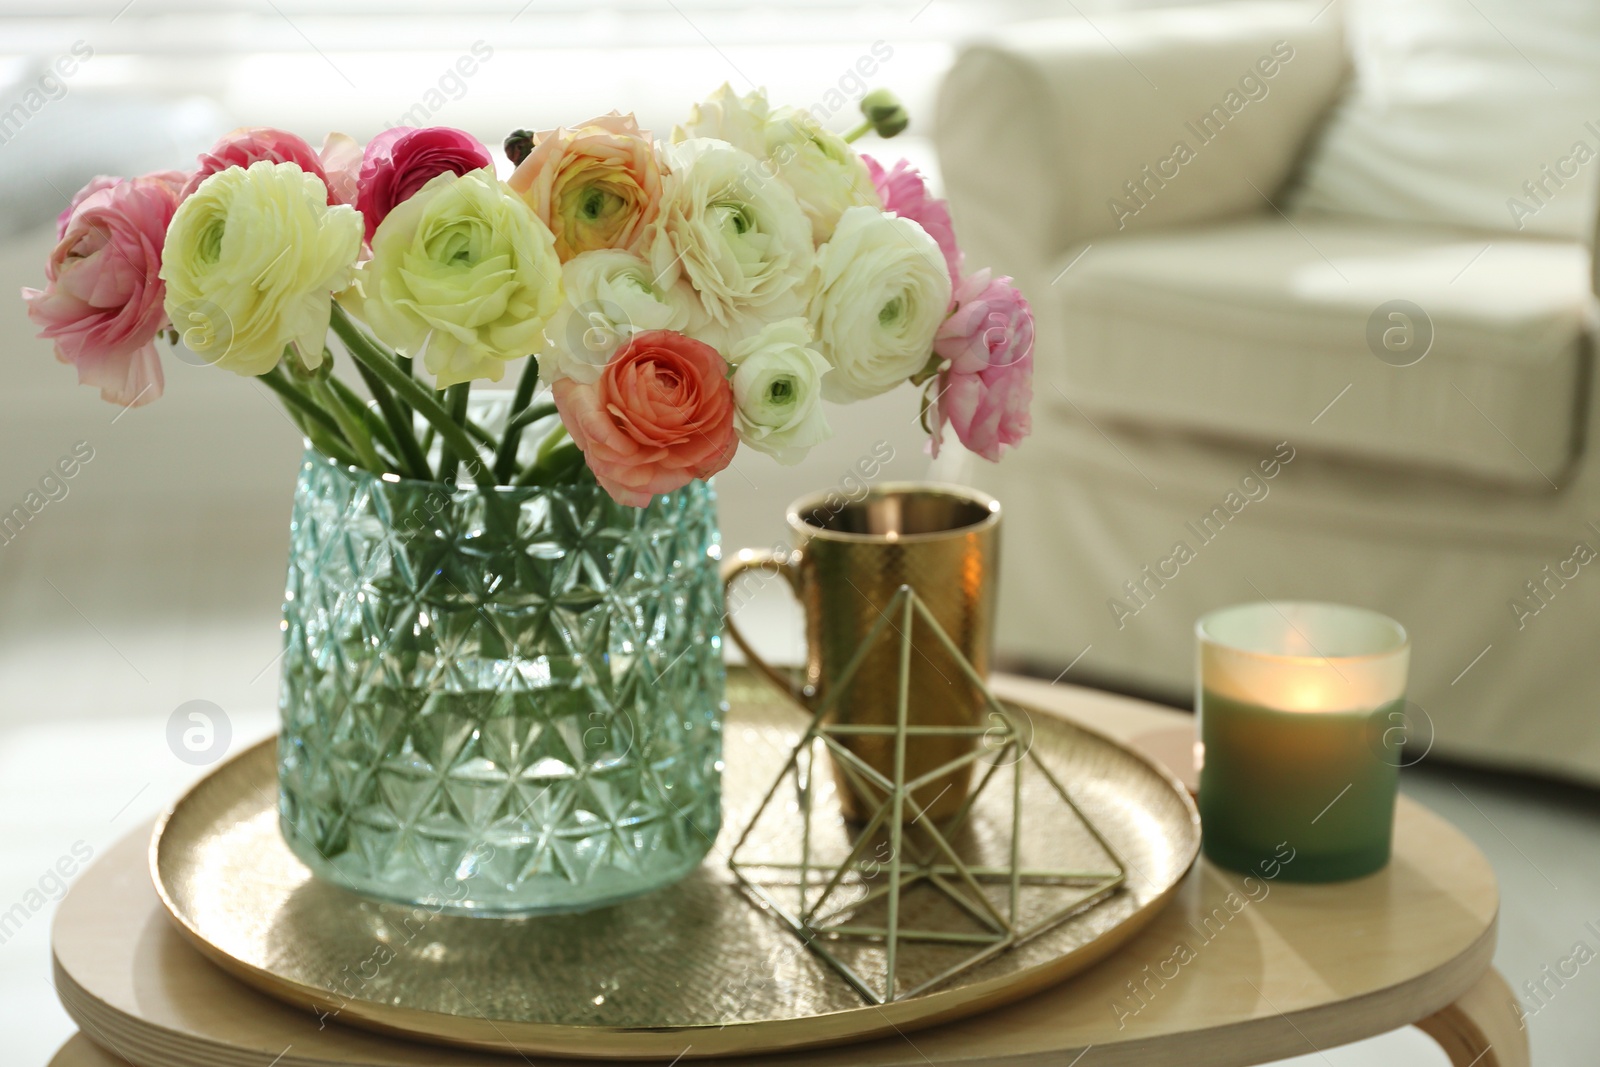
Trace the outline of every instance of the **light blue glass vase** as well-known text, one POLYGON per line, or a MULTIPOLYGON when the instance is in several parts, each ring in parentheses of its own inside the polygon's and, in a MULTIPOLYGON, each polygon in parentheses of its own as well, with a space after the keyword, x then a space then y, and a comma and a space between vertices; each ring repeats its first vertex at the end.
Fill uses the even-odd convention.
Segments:
POLYGON ((530 913, 583 910, 620 901, 672 883, 699 865, 719 829, 723 686, 718 538, 713 489, 698 481, 638 509, 617 505, 594 483, 550 488, 477 490, 386 478, 350 469, 308 450, 300 469, 293 514, 284 616, 279 763, 281 832, 293 851, 318 876, 358 893, 451 912, 530 913))

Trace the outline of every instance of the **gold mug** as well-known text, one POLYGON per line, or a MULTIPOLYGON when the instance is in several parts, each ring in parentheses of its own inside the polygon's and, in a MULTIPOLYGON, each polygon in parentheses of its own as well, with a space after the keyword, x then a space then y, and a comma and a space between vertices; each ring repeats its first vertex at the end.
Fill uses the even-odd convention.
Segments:
MULTIPOLYGON (((728 614, 728 632, 754 668, 806 707, 820 708, 902 585, 909 585, 979 676, 987 678, 992 652, 999 549, 1000 504, 990 496, 964 487, 933 483, 887 483, 849 501, 830 491, 801 497, 788 508, 786 519, 796 546, 791 551, 742 550, 722 566, 725 593, 742 574, 754 569, 785 578, 805 611, 808 652, 803 686, 763 661, 728 614)), ((909 722, 914 726, 976 727, 983 724, 985 707, 981 694, 920 616, 913 616, 908 699, 909 722)), ((830 720, 843 724, 894 725, 899 703, 901 622, 892 618, 832 709, 830 720)), ((971 762, 913 791, 904 819, 948 817, 963 805, 971 786, 971 762)), ((905 781, 913 780, 971 752, 980 739, 968 736, 917 735, 907 739, 905 781)), ((892 735, 838 735, 839 743, 884 777, 893 780, 895 744, 892 735)), ((870 817, 883 798, 860 795, 835 760, 834 773, 845 814, 856 822, 870 817)))

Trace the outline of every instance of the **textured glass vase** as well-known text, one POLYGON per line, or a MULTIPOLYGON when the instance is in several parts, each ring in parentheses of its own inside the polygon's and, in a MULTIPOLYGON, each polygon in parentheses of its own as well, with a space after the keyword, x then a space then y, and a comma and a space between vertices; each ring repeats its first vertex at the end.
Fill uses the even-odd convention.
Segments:
POLYGON ((480 491, 376 476, 345 468, 310 450, 301 465, 294 506, 284 616, 279 762, 281 830, 290 847, 317 875, 353 891, 442 910, 527 913, 587 909, 635 896, 676 881, 698 865, 719 830, 723 682, 718 540, 713 489, 698 481, 639 510, 615 504, 597 485, 480 491))

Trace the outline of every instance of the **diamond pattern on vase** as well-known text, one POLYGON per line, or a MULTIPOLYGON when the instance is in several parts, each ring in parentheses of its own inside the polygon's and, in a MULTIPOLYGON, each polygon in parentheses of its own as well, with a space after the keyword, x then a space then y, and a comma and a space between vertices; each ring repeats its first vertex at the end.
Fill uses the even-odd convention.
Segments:
POLYGON ((636 510, 616 505, 595 485, 480 493, 415 482, 386 482, 307 452, 297 486, 285 599, 279 818, 288 844, 316 873, 361 893, 458 910, 549 911, 598 906, 668 884, 698 865, 720 826, 721 603, 714 493, 698 482, 636 510))

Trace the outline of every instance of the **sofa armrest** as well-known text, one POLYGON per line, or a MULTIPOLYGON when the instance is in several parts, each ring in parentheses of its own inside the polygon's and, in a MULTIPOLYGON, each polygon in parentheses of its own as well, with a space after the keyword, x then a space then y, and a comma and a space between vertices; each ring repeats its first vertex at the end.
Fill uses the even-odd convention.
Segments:
POLYGON ((1053 263, 1076 244, 1132 227, 1155 227, 1262 210, 1291 175, 1307 139, 1335 97, 1347 67, 1339 8, 1316 3, 1235 3, 1021 23, 963 49, 939 90, 935 136, 946 193, 971 260, 1019 276, 1053 263))

